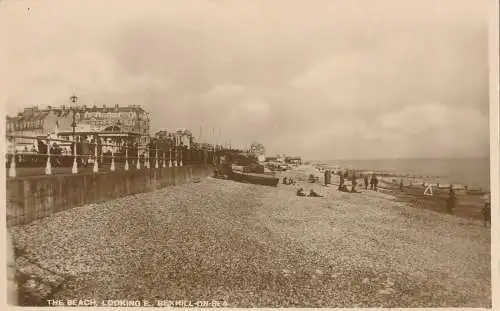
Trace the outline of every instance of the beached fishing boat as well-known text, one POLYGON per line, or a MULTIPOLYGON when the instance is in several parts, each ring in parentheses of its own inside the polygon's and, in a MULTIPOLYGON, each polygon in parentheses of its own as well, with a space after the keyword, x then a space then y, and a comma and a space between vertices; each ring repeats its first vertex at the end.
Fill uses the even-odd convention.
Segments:
POLYGON ((243 155, 233 155, 231 159, 228 159, 228 162, 226 166, 225 165, 228 179, 236 181, 271 186, 276 186, 279 182, 279 178, 275 177, 275 174, 265 169, 265 167, 257 161, 251 157, 243 155))
POLYGON ((273 175, 268 173, 253 173, 241 171, 233 170, 229 175, 229 179, 241 182, 246 182, 254 184, 264 185, 271 186, 275 186, 279 183, 279 179, 273 175))

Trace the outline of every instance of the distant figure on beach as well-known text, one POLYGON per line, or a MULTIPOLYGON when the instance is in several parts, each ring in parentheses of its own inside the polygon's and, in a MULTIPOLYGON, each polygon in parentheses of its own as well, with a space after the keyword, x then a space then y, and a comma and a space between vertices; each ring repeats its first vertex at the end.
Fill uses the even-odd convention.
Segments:
POLYGON ((309 181, 310 183, 314 183, 316 180, 314 175, 312 174, 310 174, 309 177, 309 181))
POLYGON ((368 176, 366 175, 364 175, 364 180, 365 190, 368 190, 369 181, 368 180, 368 176))
POLYGON ((322 196, 318 194, 313 190, 311 188, 309 195, 309 197, 322 197, 322 196))
POLYGON ((403 179, 400 179, 400 191, 403 191, 404 189, 403 179))
POLYGON ((450 187, 447 200, 447 211, 451 214, 456 206, 457 199, 454 191, 452 187, 450 187))
POLYGON ((491 200, 491 194, 489 194, 486 196, 486 200, 483 208, 481 212, 482 212, 484 219, 484 227, 487 227, 488 222, 489 223, 491 227, 491 200))
POLYGON ((287 177, 283 177, 283 184, 287 185, 288 184, 287 180, 288 182, 287 177))
POLYGON ((487 227, 488 222, 489 223, 491 227, 491 203, 485 203, 484 208, 483 206, 482 212, 484 219, 484 227, 487 227))
POLYGON ((331 171, 329 170, 325 170, 324 176, 325 186, 328 186, 326 185, 331 184, 331 171))
POLYGON ((338 190, 342 190, 343 189, 345 180, 344 181, 344 176, 343 172, 340 172, 339 177, 340 177, 339 186, 338 190))
POLYGON ((371 190, 373 190, 377 191, 378 181, 377 176, 374 174, 372 174, 370 182, 370 186, 371 190))
POLYGON ((303 188, 301 188, 297 190, 296 195, 299 196, 304 196, 305 198, 306 194, 303 188))
POLYGON ((354 172, 353 171, 352 184, 351 192, 354 192, 352 193, 356 192, 357 178, 354 172))

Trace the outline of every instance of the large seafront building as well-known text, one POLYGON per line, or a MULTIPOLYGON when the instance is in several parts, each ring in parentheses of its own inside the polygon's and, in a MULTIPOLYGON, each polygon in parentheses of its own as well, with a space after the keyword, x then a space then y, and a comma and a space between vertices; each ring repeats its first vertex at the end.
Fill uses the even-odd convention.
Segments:
MULTIPOLYGON (((131 105, 123 107, 117 105, 110 107, 105 105, 98 107, 95 105, 90 107, 85 105, 80 105, 73 107, 68 107, 64 106, 58 107, 53 107, 49 106, 44 109, 33 107, 26 108, 15 116, 6 118, 6 129, 8 134, 35 137, 44 137, 66 133, 69 137, 73 132, 72 124, 74 115, 76 125, 75 132, 78 135, 84 133, 89 135, 102 133, 110 130, 133 134, 141 145, 149 143, 150 125, 150 115, 139 105, 131 105)), ((33 140, 27 139, 16 139, 17 149, 21 149, 28 145, 33 145, 33 140)))

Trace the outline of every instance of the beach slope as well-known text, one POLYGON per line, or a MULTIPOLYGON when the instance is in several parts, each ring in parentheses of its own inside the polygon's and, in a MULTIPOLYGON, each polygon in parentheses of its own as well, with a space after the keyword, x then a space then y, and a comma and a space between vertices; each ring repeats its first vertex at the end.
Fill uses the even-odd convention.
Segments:
POLYGON ((296 187, 280 185, 276 188, 208 178, 199 183, 172 187, 69 210, 12 230, 15 246, 25 252, 17 259, 18 269, 38 274, 28 260, 48 270, 39 278, 57 280, 51 296, 56 299, 92 298, 98 302, 107 299, 149 299, 153 304, 157 300, 225 301, 231 307, 476 307, 491 308, 490 271, 490 231, 478 222, 415 208, 381 193, 371 192, 353 194, 337 192, 333 187, 313 186, 324 198, 295 197, 296 187))

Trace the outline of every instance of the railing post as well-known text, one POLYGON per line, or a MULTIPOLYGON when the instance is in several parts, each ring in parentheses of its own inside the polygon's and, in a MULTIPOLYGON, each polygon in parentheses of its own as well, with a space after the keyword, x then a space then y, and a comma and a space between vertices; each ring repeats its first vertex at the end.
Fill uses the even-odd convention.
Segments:
POLYGON ((77 144, 76 137, 72 137, 74 138, 74 150, 73 155, 74 153, 74 159, 72 168, 72 172, 73 174, 77 174, 78 173, 77 156, 77 144))
POLYGON ((95 144, 94 149, 95 150, 94 155, 94 161, 93 172, 96 173, 99 171, 98 164, 98 154, 97 141, 98 137, 96 136, 95 140, 95 144))
POLYGON ((181 145, 180 152, 180 159, 179 166, 183 166, 183 161, 182 160, 183 158, 182 147, 181 145))
POLYGON ((139 170, 140 170, 141 167, 140 162, 140 157, 139 150, 140 148, 138 144, 137 149, 137 158, 136 169, 139 170))
POLYGON ((115 170, 115 161, 114 156, 115 148, 114 144, 111 148, 111 154, 112 158, 111 161, 111 165, 110 170, 114 172, 115 170))
POLYGON ((9 177, 14 178, 16 177, 16 139, 15 137, 11 137, 12 141, 12 154, 11 161, 9 169, 9 177))
POLYGON ((163 165, 162 165, 164 169, 166 166, 165 151, 163 151, 163 165))
POLYGON ((177 145, 174 149, 175 156, 174 161, 174 167, 177 167, 178 165, 178 158, 177 145))
POLYGON ((45 170, 45 174, 47 175, 51 175, 52 173, 51 165, 50 148, 50 138, 48 138, 47 141, 47 161, 45 170))
POLYGON ((104 156, 103 158, 104 154, 104 147, 105 141, 104 143, 104 138, 100 138, 99 140, 101 144, 100 143, 101 147, 101 152, 99 157, 101 166, 103 166, 104 156))
POLYGON ((125 155, 125 168, 124 166, 125 171, 128 171, 129 170, 128 155, 128 144, 126 144, 125 147, 126 154, 125 155))
POLYGON ((170 151, 172 151, 170 147, 169 152, 169 167, 172 167, 172 152, 170 151))
POLYGON ((156 147, 156 155, 155 168, 158 169, 159 168, 158 155, 158 150, 156 147))

